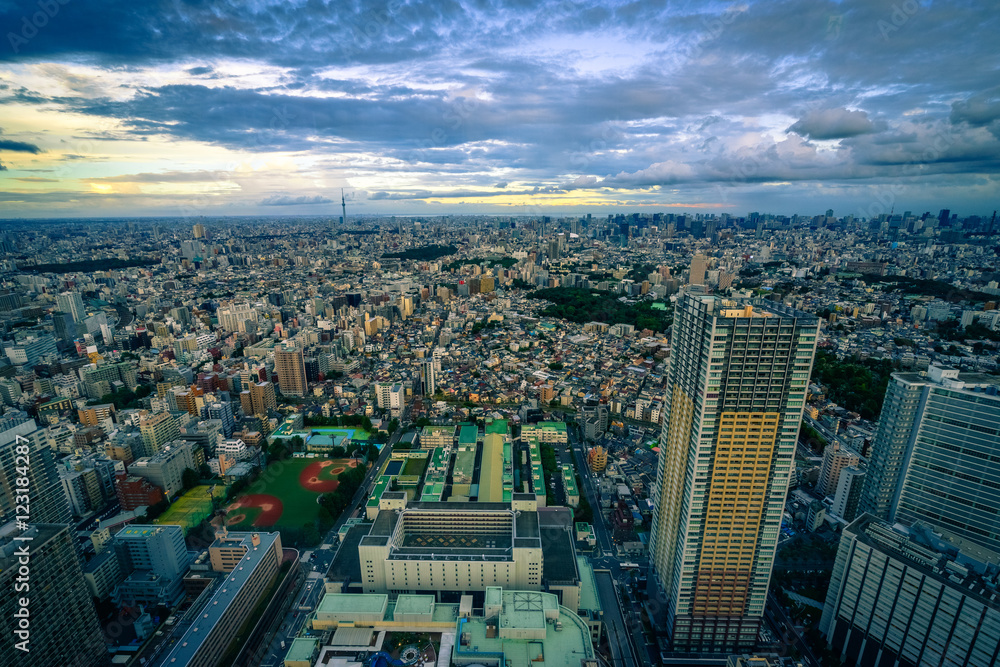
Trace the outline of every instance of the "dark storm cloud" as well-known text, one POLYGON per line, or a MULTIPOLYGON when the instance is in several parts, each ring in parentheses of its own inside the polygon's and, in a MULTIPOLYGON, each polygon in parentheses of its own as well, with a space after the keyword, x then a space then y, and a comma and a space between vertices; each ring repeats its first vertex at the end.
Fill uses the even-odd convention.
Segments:
POLYGON ((875 126, 864 111, 841 109, 814 110, 787 129, 789 131, 814 140, 820 140, 841 139, 869 133, 875 131, 875 126))
POLYGON ((25 152, 35 154, 42 152, 42 149, 36 145, 31 143, 18 141, 8 140, 0 138, 0 151, 25 152))

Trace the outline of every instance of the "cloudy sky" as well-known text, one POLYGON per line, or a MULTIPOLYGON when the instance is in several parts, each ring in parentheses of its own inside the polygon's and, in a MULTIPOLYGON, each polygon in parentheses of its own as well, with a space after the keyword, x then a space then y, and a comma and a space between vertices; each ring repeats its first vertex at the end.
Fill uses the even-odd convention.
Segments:
POLYGON ((832 207, 838 215, 949 208, 961 215, 990 213, 998 205, 1000 156, 1000 19, 989 3, 892 0, 754 2, 428 1, 363 2, 311 0, 0 0, 0 217, 258 214, 339 214, 340 189, 347 193, 349 213, 435 214, 450 213, 546 214, 632 211, 814 214, 832 207))

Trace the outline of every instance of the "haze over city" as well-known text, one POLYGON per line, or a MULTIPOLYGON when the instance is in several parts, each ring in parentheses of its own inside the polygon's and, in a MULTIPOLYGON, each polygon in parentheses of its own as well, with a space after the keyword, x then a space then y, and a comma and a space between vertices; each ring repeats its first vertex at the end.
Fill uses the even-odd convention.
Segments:
POLYGON ((946 198, 961 215, 986 214, 995 206, 1000 135, 998 17, 978 2, 560 2, 556 3, 392 2, 380 3, 257 2, 169 3, 56 3, 39 17, 36 3, 6 3, 0 10, 0 152, 2 217, 287 214, 335 214, 343 187, 353 213, 379 214, 624 212, 628 210, 813 213, 828 209, 860 217, 896 209, 933 210, 946 198))

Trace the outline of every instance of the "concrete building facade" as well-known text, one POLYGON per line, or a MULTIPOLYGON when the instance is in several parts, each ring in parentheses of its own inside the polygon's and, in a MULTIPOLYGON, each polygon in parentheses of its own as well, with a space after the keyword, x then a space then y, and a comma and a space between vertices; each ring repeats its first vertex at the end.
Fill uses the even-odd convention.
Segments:
POLYGON ((658 582, 667 597, 667 623, 673 650, 682 652, 733 653, 754 648, 766 597, 819 325, 816 317, 771 302, 755 301, 741 304, 711 296, 688 295, 679 300, 674 321, 664 424, 661 438, 649 552, 658 582))

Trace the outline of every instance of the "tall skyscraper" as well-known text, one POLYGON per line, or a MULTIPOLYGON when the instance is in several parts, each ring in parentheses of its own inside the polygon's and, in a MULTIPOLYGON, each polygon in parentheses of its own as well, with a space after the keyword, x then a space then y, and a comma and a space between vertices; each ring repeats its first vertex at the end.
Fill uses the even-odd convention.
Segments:
POLYGON ((720 653, 753 649, 763 612, 819 326, 817 317, 765 300, 739 303, 714 296, 684 295, 676 307, 656 485, 653 490, 654 508, 649 551, 659 585, 667 598, 667 628, 674 651, 720 653))
POLYGON ((422 368, 423 393, 427 395, 433 395, 436 390, 436 366, 438 362, 431 360, 423 361, 422 368))
POLYGON ((27 477, 30 500, 28 515, 31 523, 71 523, 71 511, 69 502, 63 490, 54 457, 54 452, 49 443, 45 431, 40 429, 35 421, 22 412, 10 412, 0 420, 0 525, 15 518, 17 511, 16 495, 23 494, 23 484, 18 484, 18 479, 25 477, 18 469, 25 467, 24 458, 19 459, 19 446, 27 446, 27 477))
POLYGON ((68 291, 59 294, 56 299, 57 309, 59 312, 71 314, 74 322, 82 322, 86 317, 86 311, 80 294, 76 292, 68 291))
POLYGON ((274 352, 275 370, 278 376, 279 389, 282 394, 289 395, 305 396, 308 388, 303 351, 295 346, 278 346, 274 352))
POLYGON ((13 523, 0 529, 0 611, 3 619, 3 630, 0 634, 0 664, 30 667, 47 667, 53 665, 86 666, 107 664, 108 657, 95 608, 81 569, 74 544, 74 535, 69 525, 42 523, 32 525, 26 530, 17 530, 13 523), (15 645, 23 639, 15 631, 21 609, 28 610, 27 653, 19 649, 15 645), (16 586, 25 584, 19 572, 25 561, 21 550, 27 550, 30 570, 26 588, 16 586))
POLYGON ((993 550, 1000 551, 1000 459, 1000 378, 980 373, 961 373, 953 368, 931 365, 926 373, 894 373, 889 383, 873 444, 859 510, 893 523, 909 524, 919 520, 941 527, 993 550))
POLYGON ((705 276, 708 264, 707 258, 700 254, 696 254, 692 260, 690 268, 689 282, 690 284, 705 285, 705 276))
POLYGON ((196 223, 193 227, 193 238, 196 239, 205 238, 205 230, 204 226, 200 223, 196 223))

